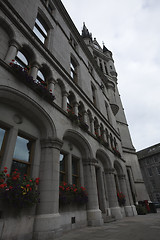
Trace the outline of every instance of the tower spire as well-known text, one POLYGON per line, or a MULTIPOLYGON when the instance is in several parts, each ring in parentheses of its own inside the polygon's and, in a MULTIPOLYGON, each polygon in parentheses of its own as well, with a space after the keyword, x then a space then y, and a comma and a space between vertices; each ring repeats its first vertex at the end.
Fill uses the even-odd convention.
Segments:
POLYGON ((86 26, 85 27, 85 22, 83 22, 82 36, 84 38, 90 38, 92 41, 92 34, 90 33, 89 32, 86 26))

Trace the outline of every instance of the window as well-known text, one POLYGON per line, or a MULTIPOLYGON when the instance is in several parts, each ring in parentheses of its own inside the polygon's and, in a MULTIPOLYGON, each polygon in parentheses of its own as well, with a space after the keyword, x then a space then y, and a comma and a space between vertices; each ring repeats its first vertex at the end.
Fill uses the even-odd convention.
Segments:
POLYGON ((6 130, 5 130, 1 128, 0 129, 0 162, 1 164, 1 160, 4 149, 4 145, 6 136, 6 130))
POLYGON ((153 175, 152 170, 151 168, 146 169, 148 170, 149 177, 150 176, 152 176, 153 175))
POLYGON ((45 78, 43 74, 40 70, 38 70, 37 77, 37 79, 36 79, 38 83, 40 83, 45 86, 47 86, 47 84, 45 80, 45 78))
POLYGON ((43 44, 44 42, 45 44, 47 37, 47 32, 48 30, 46 25, 44 21, 38 13, 37 19, 36 17, 35 25, 33 29, 33 31, 43 44))
POLYGON ((103 72, 103 68, 102 61, 103 60, 99 59, 99 66, 102 72, 103 72))
POLYGON ((19 65, 23 68, 27 68, 28 64, 28 61, 22 52, 18 51, 17 56, 15 58, 16 62, 15 63, 19 65))
POLYGON ((79 184, 79 159, 78 159, 74 157, 72 157, 72 184, 75 184, 77 187, 79 184))
POLYGON ((60 159, 59 157, 60 165, 60 183, 68 181, 67 180, 66 172, 67 170, 66 155, 65 155, 61 153, 60 154, 60 159))
POLYGON ((88 64, 88 69, 89 73, 93 76, 93 68, 89 62, 88 64))
POLYGON ((11 172, 15 170, 16 168, 20 172, 23 177, 24 174, 28 174, 30 170, 31 161, 31 157, 33 146, 33 141, 31 141, 28 139, 24 138, 20 136, 17 136, 17 138, 14 152, 13 156, 13 160, 11 172))
POLYGON ((104 66, 106 74, 108 75, 108 71, 106 62, 104 62, 104 66))
POLYGON ((75 61, 71 58, 70 67, 70 74, 73 81, 77 83, 77 65, 75 61))
POLYGON ((93 84, 91 86, 92 91, 92 95, 93 103, 96 107, 97 106, 96 97, 96 90, 93 84))

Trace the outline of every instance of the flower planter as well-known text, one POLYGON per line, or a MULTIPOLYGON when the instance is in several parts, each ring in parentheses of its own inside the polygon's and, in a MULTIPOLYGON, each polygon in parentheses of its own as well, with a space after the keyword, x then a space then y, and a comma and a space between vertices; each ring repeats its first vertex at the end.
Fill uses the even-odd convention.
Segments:
POLYGON ((84 122, 81 121, 79 124, 80 128, 84 130, 84 131, 88 131, 89 126, 84 122))
POLYGON ((4 202, 8 204, 14 206, 12 207, 20 209, 23 208, 30 207, 34 205, 39 202, 39 193, 37 190, 37 186, 39 182, 39 178, 34 179, 27 177, 29 176, 24 175, 24 177, 21 177, 20 174, 16 168, 15 170, 11 175, 7 174, 7 168, 5 167, 3 171, 0 174, 0 199, 4 202))
POLYGON ((46 87, 46 86, 40 83, 39 83, 35 80, 33 80, 33 77, 28 75, 28 70, 18 65, 13 62, 11 62, 10 65, 14 71, 16 73, 17 73, 21 81, 25 82, 25 84, 26 84, 35 91, 42 97, 46 100, 50 102, 51 104, 55 98, 55 97, 46 87))
POLYGON ((104 141, 103 140, 102 145, 107 148, 109 147, 109 146, 108 142, 104 141))
POLYGON ((118 201, 120 206, 124 206, 126 201, 125 199, 125 195, 121 192, 118 192, 117 195, 118 201))
POLYGON ((86 190, 84 187, 77 187, 75 184, 71 185, 64 182, 59 188, 59 200, 60 206, 74 204, 79 205, 83 205, 87 203, 88 202, 88 198, 86 190))

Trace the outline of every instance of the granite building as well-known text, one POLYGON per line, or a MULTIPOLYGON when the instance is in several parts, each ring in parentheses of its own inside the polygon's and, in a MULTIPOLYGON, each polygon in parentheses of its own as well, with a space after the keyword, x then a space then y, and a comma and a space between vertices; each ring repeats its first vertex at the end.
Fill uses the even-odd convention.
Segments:
POLYGON ((156 202, 160 202, 160 144, 157 144, 137 152, 137 154, 141 170, 145 185, 151 201, 156 202))
POLYGON ((67 231, 75 228, 88 226, 99 226, 113 218, 118 219, 136 215, 135 203, 141 200, 149 199, 142 177, 136 153, 132 143, 124 111, 117 86, 117 76, 112 53, 106 46, 101 47, 84 24, 82 34, 79 33, 60 0, 6 0, 0 2, 0 166, 2 171, 6 167, 11 174, 16 166, 20 173, 40 178, 39 190, 40 194, 40 203, 29 209, 14 210, 1 200, 0 205, 0 235, 3 240, 23 239, 46 240, 53 239, 67 231), (88 195, 88 202, 80 206, 75 204, 63 206, 59 205, 59 186, 65 182, 72 186, 85 187, 88 195), (117 192, 122 192, 125 196, 125 202, 120 204, 117 197, 117 192))

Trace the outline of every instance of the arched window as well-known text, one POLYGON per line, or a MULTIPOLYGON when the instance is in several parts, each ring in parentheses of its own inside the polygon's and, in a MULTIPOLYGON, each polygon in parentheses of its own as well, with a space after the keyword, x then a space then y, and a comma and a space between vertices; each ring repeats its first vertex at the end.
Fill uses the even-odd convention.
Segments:
POLYGON ((98 127, 99 126, 97 118, 95 118, 94 121, 94 128, 95 134, 98 138, 99 134, 98 127))
POLYGON ((47 86, 47 82, 46 82, 44 74, 40 71, 42 70, 38 70, 37 76, 36 81, 37 79, 37 83, 39 83, 45 86, 47 86))
POLYGON ((19 65, 23 68, 28 68, 28 64, 29 66, 28 61, 24 54, 20 51, 19 50, 15 58, 15 63, 19 65))
POLYGON ((78 117, 80 122, 84 122, 84 106, 82 102, 80 102, 78 108, 78 117))
POLYGON ((100 135, 103 140, 104 140, 104 128, 102 124, 100 124, 100 135))

